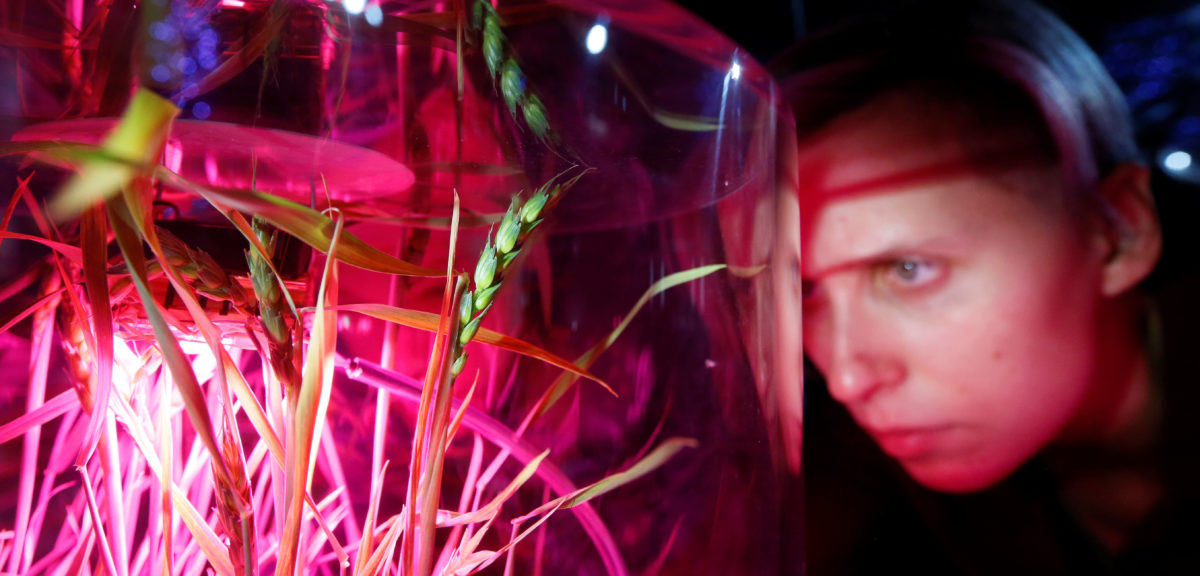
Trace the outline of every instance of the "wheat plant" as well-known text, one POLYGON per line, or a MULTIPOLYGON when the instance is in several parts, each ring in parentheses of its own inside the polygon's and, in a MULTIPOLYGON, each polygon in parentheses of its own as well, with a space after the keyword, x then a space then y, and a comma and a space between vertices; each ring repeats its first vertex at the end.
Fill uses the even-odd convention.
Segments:
MULTIPOLYGON (((654 283, 610 335, 576 361, 483 326, 508 278, 556 205, 591 170, 573 160, 559 175, 511 196, 468 275, 455 259, 461 209, 452 210, 445 269, 429 269, 376 249, 349 229, 363 206, 328 201, 324 210, 257 189, 210 186, 172 169, 163 154, 180 109, 165 93, 156 69, 124 70, 113 60, 80 65, 78 109, 84 114, 113 108, 112 87, 124 82, 137 87, 115 126, 98 145, 41 140, 0 144, 0 153, 21 159, 22 172, 5 211, 0 242, 42 245, 46 256, 0 289, 6 305, 0 334, 21 330, 29 338, 5 340, 3 363, 29 363, 20 408, 0 413, 0 445, 16 446, 10 487, 15 517, 0 519, 0 572, 10 574, 218 574, 222 576, 311 573, 441 575, 473 574, 502 564, 511 573, 515 548, 557 513, 572 509, 611 575, 627 574, 620 551, 589 501, 651 472, 696 441, 669 438, 626 467, 579 487, 523 437, 528 428, 581 379, 609 388, 588 370, 646 302, 663 291, 719 271, 719 264, 675 274, 654 283), (410 460, 403 466, 383 461, 373 469, 365 514, 354 504, 360 484, 347 481, 329 421, 337 373, 351 374, 412 411, 412 429, 398 429, 399 419, 377 422, 374 451, 391 436, 411 438, 410 460), (465 361, 473 349, 502 350, 534 359, 563 371, 514 430, 476 407, 476 382, 465 361), (339 319, 362 314, 435 336, 422 382, 398 382, 386 371, 338 354, 339 319), (212 208, 244 246, 245 272, 234 272, 160 225, 157 197, 166 188, 212 208), (373 270, 384 283, 391 275, 444 281, 443 297, 437 310, 408 309, 387 303, 339 303, 339 267, 373 270), (280 245, 286 237, 324 254, 308 284, 281 273, 280 245), (458 494, 446 494, 445 463, 456 442, 471 444, 468 471, 458 494), (542 505, 514 512, 514 494, 540 482, 546 495, 542 505), (18 207, 36 221, 37 235, 7 230, 18 207), (38 174, 70 174, 48 199, 38 174), (401 502, 384 500, 388 483, 405 485, 401 502), (500 469, 511 459, 519 464, 506 483, 500 469)), ((511 121, 563 160, 563 140, 505 36, 503 16, 487 1, 469 0, 422 20, 394 18, 388 24, 442 42, 456 36, 459 74, 466 58, 481 58, 511 121)), ((190 89, 202 94, 262 61, 261 97, 277 64, 281 34, 297 11, 295 2, 276 0, 242 46, 190 89)), ((94 27, 67 24, 66 59, 78 57, 67 49, 96 42, 111 50, 121 46, 118 23, 163 40, 144 23, 173 3, 147 2, 140 22, 131 2, 109 2, 90 12, 94 27)), ((323 25, 336 28, 343 16, 330 10, 323 25)), ((4 42, 32 40, 7 27, 4 42)))

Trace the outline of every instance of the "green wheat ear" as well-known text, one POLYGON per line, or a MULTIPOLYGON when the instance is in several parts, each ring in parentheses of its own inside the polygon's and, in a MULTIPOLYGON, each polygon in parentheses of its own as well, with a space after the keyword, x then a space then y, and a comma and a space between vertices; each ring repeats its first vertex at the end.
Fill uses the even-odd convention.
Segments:
POLYGON ((524 117, 526 124, 535 135, 541 140, 545 140, 549 134, 549 125, 546 116, 546 110, 540 99, 535 94, 529 93, 522 107, 524 117))
POLYGON ((540 98, 533 92, 503 32, 504 22, 488 0, 475 0, 472 6, 472 26, 481 36, 481 45, 485 63, 491 77, 514 120, 518 120, 518 108, 525 124, 538 140, 549 147, 559 140, 550 128, 546 109, 540 98))
POLYGON ((516 110, 517 105, 524 99, 525 89, 525 81, 524 74, 513 59, 508 59, 503 63, 500 78, 500 90, 511 115, 515 118, 516 110))
POLYGON ((504 46, 504 37, 500 27, 500 21, 498 17, 486 19, 483 31, 483 42, 482 44, 485 61, 490 75, 494 78, 497 74, 504 56, 503 50, 504 46))
MULTIPOLYGON (((189 285, 197 292, 211 299, 221 301, 229 301, 238 312, 244 315, 254 315, 257 311, 257 303, 243 291, 240 285, 230 279, 221 267, 209 254, 200 249, 187 246, 184 242, 164 228, 156 226, 156 232, 168 264, 177 269, 189 285)), ((151 263, 151 268, 159 267, 160 263, 151 263)))
MULTIPOLYGON (((484 317, 490 309, 510 267, 517 257, 530 234, 541 224, 543 211, 556 202, 562 193, 581 177, 581 173, 561 184, 557 183, 561 174, 547 181, 527 198, 514 194, 493 238, 491 232, 476 265, 473 277, 474 289, 464 294, 458 311, 459 330, 453 343, 451 376, 456 378, 463 368, 465 360, 463 349, 475 336, 484 317)), ((539 141, 558 154, 554 149, 559 140, 551 128, 545 105, 529 84, 503 31, 504 22, 488 0, 472 0, 470 21, 474 32, 480 35, 480 44, 488 72, 514 121, 520 119, 539 141)))
POLYGON ((477 263, 473 277, 475 289, 464 294, 458 311, 460 326, 455 342, 454 361, 451 374, 456 378, 461 371, 465 361, 464 347, 476 334, 484 317, 490 309, 511 265, 532 233, 543 221, 541 214, 546 206, 556 201, 561 193, 578 179, 568 181, 565 185, 558 185, 556 177, 541 186, 526 200, 519 193, 513 196, 493 239, 490 234, 477 263))
MULTIPOLYGON (((292 327, 298 323, 285 305, 283 292, 266 259, 255 251, 247 249, 246 254, 251 280, 258 303, 258 316, 268 343, 270 361, 280 380, 290 387, 298 386, 300 377, 295 365, 294 343, 292 327)), ((251 221, 253 231, 269 256, 273 255, 275 243, 275 233, 269 224, 255 216, 251 221)))

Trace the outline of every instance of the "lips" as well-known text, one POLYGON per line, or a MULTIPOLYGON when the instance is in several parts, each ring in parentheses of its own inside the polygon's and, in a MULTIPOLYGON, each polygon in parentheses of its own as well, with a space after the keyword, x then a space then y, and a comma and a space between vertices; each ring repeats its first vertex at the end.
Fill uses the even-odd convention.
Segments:
POLYGON ((896 459, 905 460, 916 459, 933 453, 949 432, 950 428, 943 426, 934 427, 892 428, 882 430, 868 429, 869 434, 877 441, 884 452, 896 459))

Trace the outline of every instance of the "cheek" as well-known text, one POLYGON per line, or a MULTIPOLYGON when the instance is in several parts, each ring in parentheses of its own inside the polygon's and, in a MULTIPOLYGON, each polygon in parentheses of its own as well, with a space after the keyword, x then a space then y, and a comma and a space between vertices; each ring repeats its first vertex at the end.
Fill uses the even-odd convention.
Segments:
POLYGON ((1004 387, 1007 412, 1011 413, 1011 426, 1023 426, 1039 431, 1044 436, 1054 436, 1080 404, 1094 377, 1095 365, 1094 326, 1087 314, 1063 313, 1055 317, 1048 310, 1044 316, 1030 319, 1026 326, 1030 329, 1010 334, 1008 344, 997 350, 995 364, 997 373, 1007 375, 1008 382, 996 382, 1004 387))
MULTIPOLYGON (((920 377, 924 390, 912 390, 914 396, 956 427, 939 451, 926 458, 900 462, 916 480, 929 487, 947 492, 971 492, 986 488, 1006 478, 1049 445, 1067 424, 1081 402, 1085 364, 1060 357, 1058 362, 1034 344, 1001 338, 1007 331, 992 333, 997 339, 988 338, 990 346, 959 355, 955 361, 923 366, 925 371, 920 377)), ((971 342, 960 338, 953 347, 969 348, 971 342)), ((946 358, 953 358, 954 350, 947 350, 946 358)))
POLYGON ((1032 305, 1029 298, 1017 298, 1007 303, 1001 299, 960 321, 945 324, 944 329, 923 333, 921 338, 933 351, 932 341, 942 341, 941 353, 926 353, 926 375, 932 381, 942 383, 946 395, 956 396, 971 410, 998 420, 997 425, 1008 427, 1044 428, 1060 424, 1079 401, 1091 378, 1095 359, 1093 353, 1094 326, 1087 306, 1054 303, 1058 299, 1043 297, 1040 305, 1032 305))
POLYGON ((1012 396, 1026 401, 1058 399, 1063 389, 1079 382, 1094 363, 1095 324, 1098 306, 1093 272, 1078 264, 1073 250, 1057 250, 1043 245, 1033 246, 1019 254, 1003 253, 990 255, 989 261, 963 273, 964 279, 938 305, 940 318, 925 325, 920 336, 928 350, 943 350, 942 358, 948 368, 959 373, 960 393, 997 397, 1012 396))
POLYGON ((983 481, 1002 478, 1042 450, 1060 434, 1080 407, 1093 379, 1096 364, 1092 315, 1086 302, 1078 299, 1072 305, 1042 293, 1039 306, 1024 297, 1006 313, 991 313, 991 322, 979 317, 975 322, 960 325, 940 361, 925 365, 927 382, 939 384, 941 407, 962 420, 972 435, 960 464, 961 472, 983 481))

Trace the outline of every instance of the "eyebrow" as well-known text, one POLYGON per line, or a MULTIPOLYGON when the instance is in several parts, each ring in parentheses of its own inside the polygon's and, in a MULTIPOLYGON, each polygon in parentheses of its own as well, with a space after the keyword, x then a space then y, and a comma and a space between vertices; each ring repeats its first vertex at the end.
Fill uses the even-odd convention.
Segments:
POLYGON ((825 202, 841 198, 875 194, 879 191, 905 187, 922 183, 997 172, 1003 172, 1025 166, 1040 158, 1025 149, 1014 149, 1005 146, 989 154, 983 154, 979 151, 969 151, 964 155, 927 163, 904 170, 833 186, 828 183, 830 165, 826 162, 801 163, 799 185, 801 190, 817 188, 825 202))
POLYGON ((924 252, 935 251, 943 252, 961 246, 962 235, 955 233, 945 233, 937 236, 912 243, 899 243, 869 254, 855 257, 826 266, 816 270, 807 271, 801 266, 801 276, 802 280, 812 281, 847 270, 886 263, 905 258, 924 252))

